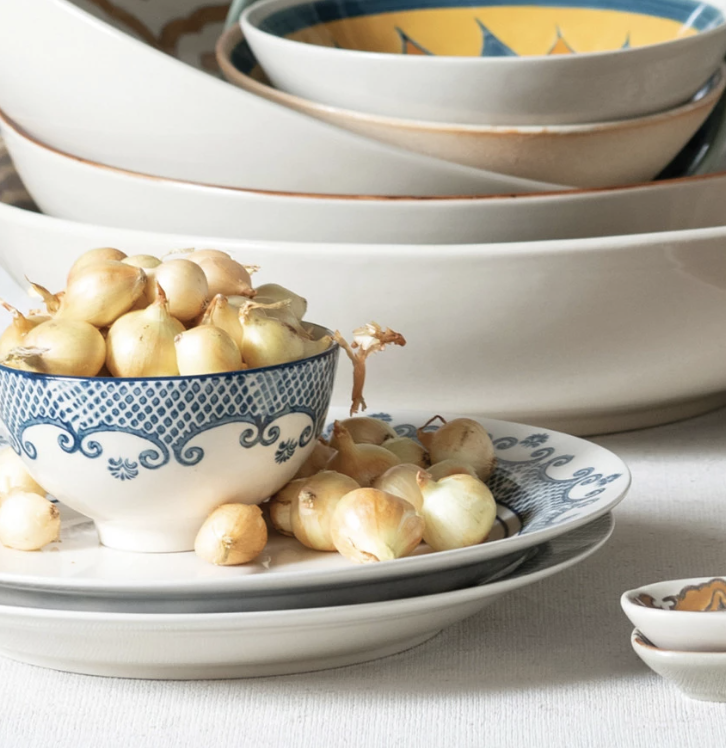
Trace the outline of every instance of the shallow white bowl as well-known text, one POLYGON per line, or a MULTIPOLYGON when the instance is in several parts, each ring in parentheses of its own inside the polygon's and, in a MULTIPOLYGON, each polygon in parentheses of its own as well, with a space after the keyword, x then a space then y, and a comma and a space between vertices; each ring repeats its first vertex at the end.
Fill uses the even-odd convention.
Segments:
POLYGON ((234 26, 221 37, 217 46, 217 58, 224 75, 230 82, 251 93, 351 131, 386 143, 445 160, 514 176, 583 187, 617 186, 647 181, 658 175, 679 152, 714 109, 726 86, 723 66, 696 97, 686 104, 652 115, 596 124, 537 127, 445 124, 377 116, 328 106, 275 89, 267 82, 239 28, 234 26))
POLYGON ((444 198, 394 198, 317 196, 221 188, 142 175, 75 158, 34 140, 0 114, 0 129, 23 181, 43 211, 51 215, 96 224, 155 231, 237 238, 306 242, 447 244, 522 241, 624 234, 719 225, 726 221, 722 205, 726 196, 726 174, 698 179, 691 178, 618 189, 565 192, 539 196, 444 198))
POLYGON ((670 580, 644 586, 625 592, 621 598, 621 606, 628 618, 655 646, 663 649, 696 652, 726 652, 726 579, 708 577, 692 579, 670 580))
MULTIPOLYGON (((430 409, 473 413, 583 434, 637 428, 687 417, 726 403, 726 348, 716 345, 726 324, 726 228, 561 241, 475 245, 428 245, 285 243, 120 229, 61 220, 0 204, 0 263, 24 289, 26 275, 54 289, 63 287, 68 265, 84 250, 96 246, 119 246, 128 252, 161 253, 184 247, 218 247, 262 268, 260 278, 293 287, 310 299, 309 316, 348 332, 372 317, 405 333, 408 343, 404 350, 392 350, 372 360, 365 391, 371 409, 430 409)), ((341 361, 333 404, 349 405, 350 371, 341 361)))
POLYGON ((698 700, 717 702, 726 702, 726 652, 676 651, 658 648, 636 629, 631 634, 631 644, 635 652, 642 661, 656 673, 674 685, 687 697, 698 700))
MULTIPOLYGON (((373 114, 430 121, 499 125, 540 125, 597 122, 640 116, 666 110, 690 99, 717 68, 726 51, 726 27, 721 20, 715 28, 662 43, 595 53, 510 57, 458 57, 429 54, 393 54, 344 48, 351 37, 343 37, 338 47, 315 24, 350 12, 359 17, 366 6, 347 0, 313 3, 308 0, 262 0, 242 13, 241 26, 260 63, 277 88, 320 103, 373 114), (312 44, 285 38, 288 28, 306 29, 312 44)), ((391 2, 368 5, 369 13, 414 9, 448 4, 435 2, 391 2)), ((659 7, 632 2, 632 11, 646 13, 659 7)), ((667 9, 683 9, 682 21, 688 20, 687 3, 673 3, 667 9)), ((446 23, 435 16, 428 22, 438 33, 446 23)), ((471 32, 476 37, 478 16, 471 18, 471 32)), ((392 18, 387 33, 403 20, 392 18)), ((566 10, 578 3, 567 3, 566 10)))
POLYGON ((614 525, 609 515, 545 546, 544 552, 505 580, 446 593, 367 604, 257 612, 190 614, 151 614, 77 611, 0 606, 0 655, 26 663, 73 672, 116 677, 167 679, 233 678, 296 673, 354 664, 404 651, 429 639, 442 629, 475 613, 504 595, 572 567, 598 550, 609 539, 614 525))
MULTIPOLYGON (((458 194, 539 191, 538 185, 524 185, 471 168, 443 162, 362 138, 242 92, 133 38, 85 12, 68 0, 1 0, 0 5, 0 86, 3 107, 30 132, 76 155, 156 175, 222 185, 308 192, 354 194, 458 194)), ((174 16, 184 12, 167 4, 164 8, 174 16)), ((185 1, 189 13, 186 29, 195 5, 185 1)), ((193 17, 203 28, 204 13, 193 17)), ((209 52, 213 55, 213 40, 209 39, 209 52)), ((153 25, 163 31, 163 22, 153 25)))

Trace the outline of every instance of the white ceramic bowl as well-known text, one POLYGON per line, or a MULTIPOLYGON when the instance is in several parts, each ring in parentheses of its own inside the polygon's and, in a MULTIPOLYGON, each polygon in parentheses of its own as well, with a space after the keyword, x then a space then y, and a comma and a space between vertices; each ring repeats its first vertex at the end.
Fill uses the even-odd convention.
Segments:
POLYGON ((218 64, 230 82, 251 93, 351 131, 374 139, 441 159, 518 177, 583 187, 616 186, 648 181, 656 176, 667 166, 704 122, 716 105, 726 85, 723 66, 696 97, 686 104, 657 114, 597 124, 538 127, 527 127, 443 124, 376 116, 327 106, 277 90, 267 83, 238 27, 232 27, 220 38, 217 48, 218 64))
POLYGON ((654 645, 662 649, 697 652, 726 652, 726 579, 709 577, 693 579, 671 580, 644 586, 624 593, 621 599, 621 607, 630 620, 654 645))
POLYGON ((331 397, 339 349, 337 345, 316 356, 283 365, 213 375, 146 378, 61 377, 24 372, 0 366, 0 431, 22 458, 31 475, 54 497, 95 521, 102 544, 123 550, 147 552, 192 551, 196 534, 209 513, 220 504, 232 502, 258 504, 289 482, 309 455, 324 426, 331 397))
MULTIPOLYGON (((259 278, 293 287, 309 299, 309 316, 348 332, 372 317, 405 333, 408 345, 371 359, 365 393, 371 410, 398 409, 467 412, 584 434, 643 427, 687 417, 726 403, 726 348, 716 345, 726 324, 726 228, 719 228, 588 239, 477 245, 432 245, 286 243, 128 230, 61 220, 0 204, 0 263, 24 289, 26 274, 54 290, 63 287, 68 266, 81 251, 96 246, 118 246, 129 252, 162 253, 181 247, 218 247, 262 268, 259 278)), ((350 368, 342 361, 333 403, 349 405, 350 368)), ((678 201, 664 209, 679 210, 678 201)))
MULTIPOLYGON (((1 0, 0 5, 0 88, 3 108, 31 133, 76 155, 125 168, 168 177, 230 186, 323 193, 420 194, 458 194, 541 191, 542 187, 443 162, 362 138, 242 92, 137 40, 81 10, 69 0, 1 0)), ((195 14, 192 9, 204 2, 183 0, 189 11, 182 24, 164 24, 158 16, 153 25, 162 41, 172 39, 180 30, 203 29, 209 10, 195 14)), ((114 4, 117 18, 130 8, 128 0, 114 4)), ((165 4, 164 9, 174 17, 183 9, 165 4)), ((182 55, 183 39, 172 51, 182 55)), ((209 39, 209 56, 213 56, 213 39, 209 39)))
POLYGON ((716 652, 673 651, 657 647, 635 628, 631 636, 631 644, 635 652, 642 661, 656 673, 674 685, 687 697, 701 701, 726 702, 726 652, 716 652))
POLYGON ((499 125, 539 125, 599 122, 641 116, 669 109, 690 99, 718 67, 726 51, 726 26, 720 9, 688 0, 660 4, 634 1, 604 8, 586 3, 533 2, 519 9, 505 0, 480 6, 436 0, 385 0, 372 4, 343 0, 262 0, 243 12, 240 25, 263 68, 277 88, 319 103, 367 113, 428 121, 499 125), (520 27, 511 27, 508 47, 496 38, 499 23, 509 23, 496 14, 524 14, 520 27), (675 21, 666 33, 655 32, 653 26, 669 16, 675 21), (574 49, 584 53, 546 55, 553 44, 565 52, 574 49), (694 26, 699 32, 689 36, 682 28, 694 26), (538 42, 531 39, 541 31, 544 37, 538 42), (577 25, 586 30, 579 39, 577 25))
POLYGON ((723 202, 726 197, 726 175, 657 183, 621 189, 556 193, 540 196, 445 198, 393 198, 313 196, 222 188, 145 176, 74 158, 34 140, 0 115, 0 129, 22 178, 43 211, 51 215, 100 225, 221 237, 306 242, 445 244, 541 240, 635 233, 719 225, 725 222, 723 202))

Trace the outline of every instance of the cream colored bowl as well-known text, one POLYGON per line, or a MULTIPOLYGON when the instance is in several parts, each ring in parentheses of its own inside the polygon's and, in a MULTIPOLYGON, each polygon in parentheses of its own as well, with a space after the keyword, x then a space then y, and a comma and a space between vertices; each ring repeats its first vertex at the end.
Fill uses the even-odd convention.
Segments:
MULTIPOLYGON (((192 233, 182 228, 190 222, 179 220, 175 231, 135 230, 57 219, 0 203, 0 263, 24 289, 26 275, 54 290, 63 287, 68 266, 83 250, 96 246, 118 246, 128 252, 161 254, 182 247, 217 247, 261 268, 259 277, 298 289, 309 301, 309 316, 348 332, 372 317, 405 333, 408 344, 372 359, 365 394, 371 411, 427 408, 434 412, 464 412, 547 426, 577 434, 642 427, 686 417, 726 403, 726 346, 716 345, 726 324, 726 227, 672 231, 634 236, 617 236, 538 242, 421 245, 259 241, 192 233)), ((670 196, 650 218, 690 226, 703 207, 698 199, 684 210, 683 190, 711 186, 701 195, 706 201, 715 189, 714 218, 723 217, 726 176, 681 181, 661 189, 670 196)), ((342 359, 332 402, 337 405, 350 404, 350 368, 342 359)), ((621 206, 604 212, 615 223, 638 199, 639 188, 625 191, 621 206)), ((28 200, 12 183, 6 200, 28 200)), ((60 179, 60 172, 46 172, 44 179, 60 179)))
POLYGON ((149 174, 226 186, 336 194, 429 195, 518 193, 556 189, 554 185, 518 184, 517 180, 433 159, 367 139, 328 125, 239 90, 175 58, 213 60, 214 41, 209 29, 219 30, 226 7, 209 8, 206 0, 113 0, 81 0, 84 9, 92 9, 102 22, 68 0, 0 0, 0 105, 30 133, 74 155, 149 174), (104 22, 110 20, 149 43, 144 43, 104 22))
POLYGON ((658 114, 638 118, 594 124, 539 127, 517 127, 443 124, 378 116, 328 106, 275 89, 259 66, 239 27, 231 27, 217 43, 217 61, 227 80, 248 92, 358 134, 419 153, 455 163, 528 179, 585 187, 615 186, 647 181, 655 177, 676 155, 703 123, 716 105, 726 86, 726 78, 723 67, 697 97, 686 104, 658 114))

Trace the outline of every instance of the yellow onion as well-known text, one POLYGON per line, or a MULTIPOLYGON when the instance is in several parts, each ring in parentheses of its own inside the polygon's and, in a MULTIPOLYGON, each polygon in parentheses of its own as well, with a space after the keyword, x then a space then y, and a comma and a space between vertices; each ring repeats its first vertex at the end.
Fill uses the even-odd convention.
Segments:
POLYGON ((106 354, 106 345, 103 337, 97 328, 86 322, 54 319, 42 323, 33 329, 25 336, 23 348, 12 349, 6 358, 6 363, 25 370, 46 374, 87 377, 96 376, 104 365, 106 354))
POLYGON ((251 305, 240 310, 240 320, 243 330, 242 349, 242 358, 251 368, 255 368, 277 365, 298 360, 304 356, 305 350, 302 338, 288 325, 276 319, 266 316, 260 309, 254 309, 251 305))
POLYGON ((388 439, 381 445, 398 456, 401 462, 415 464, 422 468, 426 467, 428 463, 428 455, 425 449, 418 442, 408 437, 398 436, 394 438, 388 439))
POLYGON ((447 550, 471 546, 482 542, 488 535, 496 519, 497 507, 491 492, 484 483, 477 478, 464 474, 451 475, 435 482, 427 473, 421 471, 418 475, 418 481, 423 498, 422 514, 425 521, 424 541, 435 551, 447 550))
POLYGON ((227 298, 221 294, 216 294, 201 317, 200 324, 205 325, 212 325, 225 331, 235 342, 240 350, 242 350, 243 330, 237 309, 230 305, 227 298))
POLYGON ((196 536, 194 550, 199 557, 212 564, 223 566, 239 565, 250 562, 261 553, 267 542, 267 527, 259 506, 240 504, 224 504, 213 511, 205 521, 196 536))
POLYGON ((298 493, 297 500, 291 501, 291 523, 294 535, 304 546, 321 551, 335 551, 330 529, 332 515, 339 501, 349 492, 359 488, 358 483, 350 477, 331 471, 323 471, 312 477, 304 480, 304 484, 298 493))
POLYGON ((420 467, 414 464, 403 463, 392 467, 373 481, 372 487, 403 499, 413 505, 416 510, 420 511, 423 505, 423 497, 417 479, 420 467))
POLYGON ((326 467, 329 470, 334 470, 351 477, 364 487, 370 486, 373 481, 391 467, 402 462, 396 455, 380 446, 369 444, 355 444, 346 428, 339 422, 335 422, 333 436, 339 452, 330 460, 326 467))
POLYGON ((121 260, 123 263, 146 270, 151 270, 157 267, 161 264, 161 260, 153 255, 143 254, 129 256, 121 260))
POLYGON ((294 479, 273 495, 268 505, 270 519, 274 528, 281 534, 290 537, 294 536, 291 515, 293 502, 297 501, 298 494, 306 482, 304 479, 294 479))
POLYGON ((131 309, 144 291, 146 283, 146 276, 143 270, 112 260, 104 260, 82 266, 71 274, 65 295, 56 314, 57 319, 84 321, 99 327, 109 326, 120 316, 131 309))
POLYGON ((143 310, 128 312, 113 323, 108 332, 106 340, 106 365, 112 375, 118 377, 154 377, 175 376, 179 374, 174 338, 185 331, 184 325, 169 314, 168 305, 163 289, 158 288, 155 302, 143 310))
POLYGON ((467 474, 477 478, 476 473, 472 467, 461 461, 453 459, 447 459, 430 466, 427 471, 433 479, 437 481, 450 475, 461 474, 467 474))
POLYGON ((250 274, 245 267, 230 257, 215 250, 202 250, 186 255, 185 259, 198 265, 203 271, 208 283, 209 296, 220 294, 227 296, 238 295, 252 295, 252 283, 250 274))
POLYGON ((211 325, 205 325, 196 328, 192 328, 176 336, 174 340, 178 367, 180 375, 201 375, 237 371, 244 368, 240 351, 235 342, 225 331, 211 325))
POLYGON ((436 416, 418 432, 419 439, 429 453, 431 462, 435 464, 444 460, 453 459, 471 466, 482 481, 486 481, 494 470, 496 459, 492 442, 485 428, 477 421, 467 418, 457 418, 447 422, 441 416, 436 416), (437 419, 443 420, 443 424, 437 431, 425 431, 426 426, 437 419))
POLYGON ((331 519, 330 530, 335 548, 345 557, 360 563, 386 561, 410 555, 421 542, 424 530, 424 521, 410 503, 398 497, 373 488, 361 488, 347 494, 338 502, 331 519))
POLYGON ((0 542, 7 547, 23 551, 36 551, 59 538, 60 530, 60 515, 57 507, 43 496, 34 493, 15 489, 7 496, 0 506, 0 542))
MULTIPOLYGON (((387 423, 379 419, 365 416, 358 416, 341 420, 340 423, 346 430, 354 442, 358 444, 369 444, 382 445, 386 440, 396 438, 398 435, 392 427, 387 423)), ((331 437, 331 446, 336 447, 335 436, 331 437)))
POLYGON ((209 290, 205 274, 198 265, 186 259, 171 259, 152 269, 150 276, 156 283, 151 283, 147 289, 147 299, 150 304, 155 300, 157 284, 164 288, 168 301, 170 315, 183 322, 188 322, 202 313, 209 297, 209 290))
POLYGON ((285 307, 298 321, 302 320, 307 310, 307 300, 284 287, 273 283, 259 285, 256 289, 255 301, 262 304, 273 304, 284 301, 288 302, 285 307))

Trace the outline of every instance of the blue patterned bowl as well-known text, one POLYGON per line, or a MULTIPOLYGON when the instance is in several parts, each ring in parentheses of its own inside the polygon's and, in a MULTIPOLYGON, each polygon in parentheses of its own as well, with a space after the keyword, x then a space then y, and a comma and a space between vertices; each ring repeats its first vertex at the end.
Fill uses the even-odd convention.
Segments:
POLYGON ((217 375, 131 379, 64 377, 28 373, 0 366, 0 430, 23 460, 33 476, 51 495, 95 521, 102 542, 109 547, 154 553, 192 550, 196 532, 211 509, 224 502, 260 503, 290 480, 307 458, 323 428, 331 397, 339 350, 337 344, 321 354, 289 364, 217 375))

